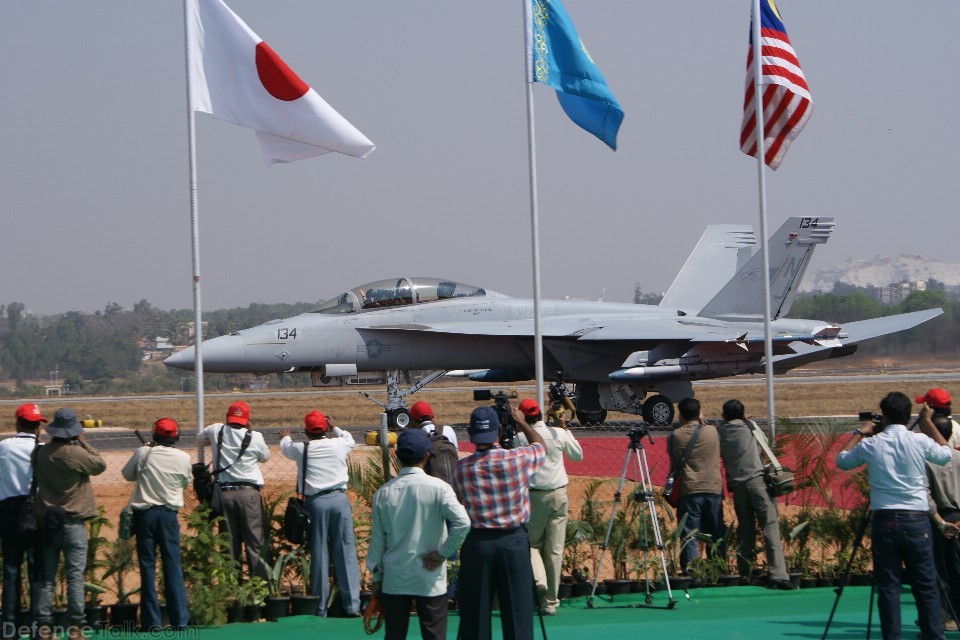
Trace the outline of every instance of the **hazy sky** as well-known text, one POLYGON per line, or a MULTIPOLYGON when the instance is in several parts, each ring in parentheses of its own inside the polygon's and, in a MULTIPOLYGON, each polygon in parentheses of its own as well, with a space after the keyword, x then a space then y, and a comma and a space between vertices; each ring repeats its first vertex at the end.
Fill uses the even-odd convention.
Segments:
MULTIPOLYGON (((484 2, 313 0, 227 0, 229 4, 295 71, 378 146, 365 161, 335 154, 266 168, 253 132, 196 114, 203 309, 324 299, 363 282, 402 275, 447 277, 517 296, 532 295, 521 0, 484 2)), ((0 177, 4 245, 0 255, 0 305, 19 300, 35 313, 101 309, 110 301, 128 308, 143 297, 164 310, 192 306, 182 3, 178 0, 90 0, 83 2, 4 2, 0 8, 3 97, 0 101, 0 177)), ((594 298, 606 287, 606 300, 630 301, 636 281, 649 293, 665 290, 707 224, 758 223, 756 162, 739 151, 750 1, 564 0, 567 11, 625 113, 616 153, 571 123, 560 109, 552 89, 535 85, 543 296, 594 298)), ((960 92, 956 38, 960 1, 910 3, 891 0, 780 0, 778 5, 812 91, 814 114, 776 173, 767 172, 769 228, 791 215, 836 216, 838 227, 828 245, 819 248, 812 269, 859 257, 908 253, 957 260, 957 198, 960 92)))

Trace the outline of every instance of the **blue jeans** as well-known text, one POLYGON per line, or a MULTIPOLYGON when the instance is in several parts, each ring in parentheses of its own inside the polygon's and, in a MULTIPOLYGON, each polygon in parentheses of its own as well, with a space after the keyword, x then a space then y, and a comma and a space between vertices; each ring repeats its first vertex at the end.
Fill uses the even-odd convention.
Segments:
POLYGON ((331 555, 342 604, 347 614, 360 613, 359 596, 360 585, 358 563, 351 510, 349 500, 344 492, 335 492, 325 495, 308 496, 307 507, 311 520, 309 547, 311 559, 310 594, 320 595, 316 615, 325 617, 329 590, 328 576, 331 555))
POLYGON ((912 590, 916 604, 923 639, 943 639, 943 626, 933 553, 932 530, 927 513, 916 511, 873 511, 872 534, 872 551, 881 630, 884 640, 899 640, 901 636, 901 611, 900 604, 901 582, 901 563, 906 564, 906 573, 910 578, 912 590))
POLYGON ((43 546, 42 579, 37 610, 37 623, 48 624, 52 623, 52 593, 59 558, 62 550, 64 565, 64 571, 67 583, 67 610, 71 624, 81 626, 85 625, 84 605, 84 576, 88 543, 85 525, 81 520, 72 520, 65 523, 63 529, 63 547, 43 546))
POLYGON ((159 546, 163 571, 165 600, 167 605, 170 623, 174 627, 185 627, 188 623, 188 613, 180 552, 180 533, 176 512, 160 505, 144 510, 135 510, 134 515, 134 527, 138 560, 141 577, 140 606, 141 626, 148 630, 161 627, 161 618, 156 585, 156 551, 159 546))
POLYGON ((30 591, 30 601, 32 610, 36 610, 40 586, 36 556, 39 550, 36 540, 36 534, 22 534, 12 531, 5 531, 0 540, 0 548, 3 558, 2 593, 2 621, 13 623, 20 608, 22 563, 25 557, 27 562, 30 591))
MULTIPOLYGON (((678 522, 685 514, 687 517, 682 530, 683 539, 686 540, 694 531, 711 536, 716 546, 708 546, 711 556, 725 557, 724 541, 725 531, 722 510, 722 494, 696 493, 681 497, 677 509, 678 522)), ((683 546, 680 553, 681 570, 686 573, 691 562, 698 557, 698 540, 690 539, 683 546)))

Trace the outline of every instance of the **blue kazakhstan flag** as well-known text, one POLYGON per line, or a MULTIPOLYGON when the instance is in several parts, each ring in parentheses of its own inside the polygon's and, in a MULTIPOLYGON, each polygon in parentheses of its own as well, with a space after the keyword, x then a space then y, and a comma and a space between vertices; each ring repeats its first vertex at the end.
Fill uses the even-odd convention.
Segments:
POLYGON ((527 31, 528 81, 544 83, 556 90, 560 105, 574 123, 599 138, 612 149, 616 150, 616 136, 623 117, 623 112, 618 102, 610 92, 604 78, 590 57, 559 0, 528 0, 527 31))

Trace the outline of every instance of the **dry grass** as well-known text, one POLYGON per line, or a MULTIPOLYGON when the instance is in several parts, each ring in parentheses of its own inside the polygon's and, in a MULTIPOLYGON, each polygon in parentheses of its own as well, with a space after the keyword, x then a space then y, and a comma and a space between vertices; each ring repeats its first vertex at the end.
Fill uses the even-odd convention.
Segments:
MULTIPOLYGON (((291 393, 280 398, 252 392, 205 397, 205 423, 221 421, 230 403, 241 398, 250 405, 253 424, 260 428, 302 425, 302 416, 316 408, 329 416, 340 426, 368 426, 379 424, 380 407, 357 393, 336 393, 319 389, 291 393)), ((853 415, 862 410, 876 410, 880 398, 890 391, 899 390, 912 397, 942 384, 929 381, 913 381, 908 384, 878 376, 876 382, 848 383, 841 377, 828 384, 780 384, 775 387, 776 414, 782 417, 853 415)), ((87 402, 66 398, 40 401, 44 414, 52 414, 59 406, 71 406, 80 417, 87 416, 102 420, 104 426, 149 429, 158 417, 170 417, 187 426, 196 423, 195 397, 185 393, 182 397, 136 400, 120 398, 94 402, 87 402)), ((718 418, 723 401, 734 397, 743 401, 749 414, 760 417, 766 415, 766 392, 764 384, 746 384, 740 385, 703 383, 696 386, 695 393, 703 404, 707 418, 718 418)), ((465 424, 476 405, 470 389, 443 390, 445 385, 436 385, 418 393, 414 398, 431 404, 439 420, 449 424, 465 424)), ((385 395, 381 389, 370 387, 368 393, 383 400, 385 395)), ((520 387, 520 397, 533 394, 532 387, 520 387)), ((2 429, 13 430, 13 420, 3 421, 2 429)), ((609 419, 615 420, 623 414, 612 413, 609 419)))

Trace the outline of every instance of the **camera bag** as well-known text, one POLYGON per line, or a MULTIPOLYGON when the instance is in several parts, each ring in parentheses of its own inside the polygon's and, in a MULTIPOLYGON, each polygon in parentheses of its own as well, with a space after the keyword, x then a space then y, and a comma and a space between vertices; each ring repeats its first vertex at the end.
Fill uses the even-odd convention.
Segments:
MULTIPOLYGON (((677 508, 679 504, 681 481, 685 464, 692 450, 694 444, 702 429, 702 425, 698 425, 684 449, 681 456, 677 469, 672 471, 668 476, 664 485, 662 493, 665 501, 672 507, 677 508)), ((673 433, 671 433, 669 444, 672 449, 673 442, 673 433)))
POLYGON ((754 436, 770 462, 764 466, 763 476, 768 494, 772 497, 780 497, 795 491, 795 476, 790 469, 781 465, 769 445, 766 437, 755 422, 748 421, 754 436))
POLYGON ((298 495, 289 498, 285 509, 283 526, 284 534, 288 541, 294 544, 303 544, 307 541, 310 528, 310 517, 306 507, 304 494, 305 490, 305 479, 307 468, 307 461, 309 441, 304 443, 302 457, 302 470, 298 482, 297 490, 298 495))

